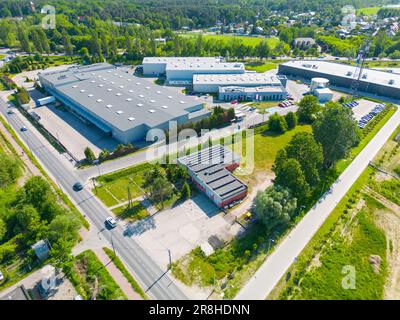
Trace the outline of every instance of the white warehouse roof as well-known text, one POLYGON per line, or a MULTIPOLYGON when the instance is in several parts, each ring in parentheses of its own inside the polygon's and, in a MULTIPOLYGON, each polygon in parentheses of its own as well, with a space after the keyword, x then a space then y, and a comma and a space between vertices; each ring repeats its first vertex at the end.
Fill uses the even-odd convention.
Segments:
MULTIPOLYGON (((356 70, 355 66, 331 62, 321 61, 305 61, 298 60, 294 61, 291 61, 281 64, 285 66, 297 68, 301 70, 308 70, 316 72, 327 75, 343 77, 351 79, 353 78, 355 70, 356 70)), ((399 89, 400 87, 400 74, 396 74, 372 69, 364 68, 361 76, 360 80, 367 82, 381 85, 399 89)))
POLYGON ((242 74, 195 74, 193 77, 193 85, 207 84, 220 85, 220 86, 237 84, 238 85, 274 85, 278 86, 282 85, 282 84, 278 77, 274 75, 267 73, 246 73, 242 74))
POLYGON ((152 64, 169 63, 167 62, 176 63, 194 63, 203 62, 216 63, 221 61, 221 59, 217 57, 145 57, 143 60, 143 64, 152 64))

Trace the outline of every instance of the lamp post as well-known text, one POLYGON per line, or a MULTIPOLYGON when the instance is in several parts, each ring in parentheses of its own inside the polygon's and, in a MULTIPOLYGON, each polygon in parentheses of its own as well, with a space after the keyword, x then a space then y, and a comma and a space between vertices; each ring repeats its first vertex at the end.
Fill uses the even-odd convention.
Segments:
POLYGON ((270 251, 271 243, 272 242, 276 243, 275 242, 275 240, 271 238, 269 240, 268 252, 267 250, 268 253, 270 251))

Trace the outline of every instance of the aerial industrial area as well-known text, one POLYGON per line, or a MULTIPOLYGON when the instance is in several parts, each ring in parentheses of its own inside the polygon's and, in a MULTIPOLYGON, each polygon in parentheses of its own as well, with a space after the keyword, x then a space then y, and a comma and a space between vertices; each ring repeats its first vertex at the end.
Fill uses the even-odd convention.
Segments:
MULTIPOLYGON (((20 1, 17 8, 0 2, 0 286, 0 300, 298 300, 399 300, 400 217, 400 64, 397 4, 385 3, 379 6, 316 11, 297 8, 265 11, 248 3, 242 7, 241 16, 230 4, 226 7, 236 18, 218 10, 219 4, 204 5, 189 1, 200 18, 195 18, 183 9, 154 16, 157 26, 138 19, 118 17, 107 0, 92 18, 78 6, 66 11, 63 0, 54 0, 56 28, 48 29, 31 23, 50 14, 40 1, 20 1), (217 20, 200 20, 218 11, 217 20), (97 22, 98 30, 86 35, 97 22), (380 26, 373 36, 370 26, 380 26), (170 21, 169 27, 162 26, 163 19, 170 21), (181 16, 179 25, 172 16, 181 16), (353 280, 352 269, 358 272, 353 280)), ((121 0, 128 13, 140 10, 121 0)))

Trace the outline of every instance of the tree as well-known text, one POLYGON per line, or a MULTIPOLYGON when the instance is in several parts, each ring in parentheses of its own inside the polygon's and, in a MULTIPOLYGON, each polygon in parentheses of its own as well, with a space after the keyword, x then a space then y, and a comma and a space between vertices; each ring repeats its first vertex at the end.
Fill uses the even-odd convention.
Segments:
POLYGON ((172 194, 173 193, 173 189, 171 184, 167 179, 165 176, 159 176, 153 180, 149 188, 149 192, 150 196, 151 199, 158 203, 161 203, 163 209, 164 205, 164 200, 169 198, 172 194))
POLYGON ((51 200, 54 196, 51 191, 49 183, 45 179, 40 176, 35 176, 27 180, 23 187, 20 191, 17 196, 17 202, 20 204, 28 204, 34 207, 40 212, 42 211, 44 206, 47 202, 54 201, 55 200, 51 200))
POLYGON ((4 238, 6 234, 7 228, 6 230, 6 225, 3 219, 0 218, 0 244, 1 242, 4 238))
POLYGON ((286 122, 284 117, 281 116, 277 113, 273 113, 275 114, 271 115, 268 121, 268 126, 271 131, 279 133, 283 133, 288 130, 288 126, 286 122))
POLYGON ((255 200, 255 215, 266 227, 270 231, 280 231, 281 228, 286 228, 296 211, 297 203, 296 199, 291 197, 289 190, 278 186, 272 186, 261 192, 259 191, 255 200))
POLYGON ((302 132, 294 135, 293 137, 284 150, 285 150, 287 158, 292 158, 297 160, 300 164, 303 172, 306 179, 307 183, 313 186, 317 185, 319 181, 319 172, 322 166, 323 162, 323 153, 322 146, 316 142, 312 134, 304 132, 302 132))
POLYGON ((309 197, 311 190, 309 185, 306 180, 305 176, 303 172, 300 164, 297 159, 289 158, 287 160, 274 167, 274 171, 276 176, 275 180, 275 184, 281 186, 290 190, 292 195, 300 202, 309 197))
POLYGON ((316 97, 311 95, 307 95, 301 99, 299 103, 299 107, 297 111, 297 114, 300 121, 303 121, 308 123, 312 123, 315 119, 318 112, 320 111, 321 107, 316 97))
POLYGON ((323 151, 324 164, 325 168, 329 168, 339 160, 345 158, 348 154, 351 148, 357 145, 360 141, 361 137, 359 128, 357 126, 357 122, 353 117, 351 111, 337 103, 328 103, 322 112, 313 124, 312 127, 315 139, 322 145, 323 151))
POLYGON ((12 157, 4 153, 0 152, 0 187, 3 188, 14 183, 20 174, 20 168, 15 158, 12 157))
POLYGON ((29 42, 27 33, 24 28, 20 25, 19 25, 17 29, 17 38, 20 44, 20 47, 22 51, 28 52, 32 51, 30 49, 30 44, 29 42))
POLYGON ((85 157, 88 162, 92 163, 96 158, 92 150, 88 147, 86 147, 84 151, 85 157))
POLYGON ((49 237, 49 241, 52 243, 56 243, 64 241, 72 242, 78 238, 78 231, 80 224, 77 219, 69 215, 63 214, 65 215, 59 215, 54 218, 51 222, 48 227, 49 237))
POLYGON ((40 216, 34 206, 30 205, 19 206, 16 210, 15 219, 14 231, 13 229, 14 234, 24 233, 28 233, 32 234, 27 238, 31 238, 32 235, 36 233, 41 226, 40 216))
POLYGON ((295 112, 290 112, 285 115, 285 120, 287 124, 287 126, 289 130, 295 128, 297 126, 298 122, 298 118, 295 112))
POLYGON ((109 150, 105 148, 105 149, 102 150, 99 155, 99 159, 102 160, 106 159, 110 154, 109 150))
POLYGON ((73 46, 71 42, 70 37, 65 29, 63 29, 62 34, 62 43, 64 47, 64 49, 67 55, 72 55, 73 53, 73 46))
POLYGON ((181 199, 185 200, 189 198, 190 198, 191 194, 191 192, 189 184, 186 182, 185 182, 182 187, 181 192, 181 199))

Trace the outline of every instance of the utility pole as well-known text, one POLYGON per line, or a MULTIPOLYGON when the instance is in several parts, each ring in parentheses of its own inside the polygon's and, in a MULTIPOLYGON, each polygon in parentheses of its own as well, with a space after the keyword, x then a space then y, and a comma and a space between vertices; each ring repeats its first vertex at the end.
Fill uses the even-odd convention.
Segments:
POLYGON ((128 200, 128 206, 129 210, 131 208, 132 202, 130 190, 129 185, 127 186, 128 200))
POLYGON ((113 234, 111 231, 111 244, 113 249, 114 257, 116 257, 115 246, 114 248, 113 238, 113 234))
POLYGON ((169 260, 168 270, 171 269, 172 265, 172 262, 171 253, 170 249, 166 249, 168 250, 169 260))

